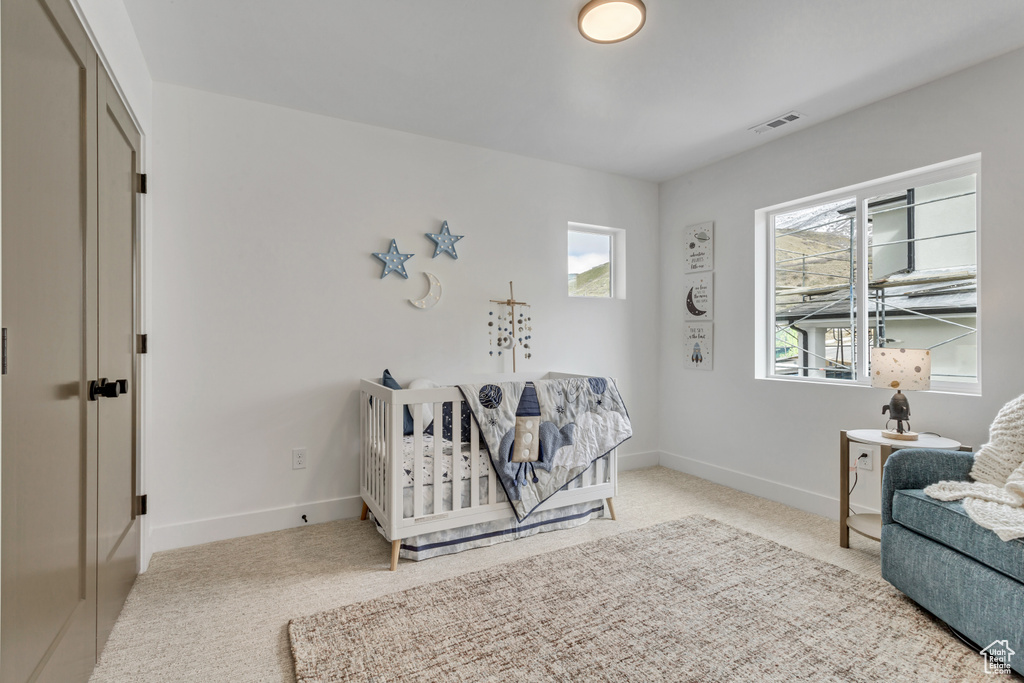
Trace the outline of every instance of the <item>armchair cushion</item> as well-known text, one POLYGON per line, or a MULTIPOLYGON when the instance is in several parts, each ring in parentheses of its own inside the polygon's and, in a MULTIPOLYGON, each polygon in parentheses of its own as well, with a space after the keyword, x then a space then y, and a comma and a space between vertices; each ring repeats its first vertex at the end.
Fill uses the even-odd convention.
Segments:
POLYGON ((967 515, 959 501, 945 502, 930 498, 920 489, 905 489, 896 491, 893 497, 891 510, 894 521, 913 531, 958 551, 1018 581, 1024 582, 1024 540, 1002 541, 994 532, 980 527, 967 515))
POLYGON ((887 460, 884 468, 882 487, 882 524, 893 524, 892 507, 894 494, 899 490, 912 489, 922 489, 931 484, 947 480, 970 481, 969 475, 974 463, 973 453, 966 452, 936 449, 922 449, 909 448, 896 451, 887 460))

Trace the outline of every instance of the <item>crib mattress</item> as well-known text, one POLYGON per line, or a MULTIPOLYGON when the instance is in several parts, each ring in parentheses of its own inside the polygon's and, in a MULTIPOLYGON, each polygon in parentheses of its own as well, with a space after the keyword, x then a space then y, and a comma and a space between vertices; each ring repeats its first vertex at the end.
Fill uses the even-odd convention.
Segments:
MULTIPOLYGON (((450 440, 442 439, 442 483, 451 483, 453 470, 457 473, 459 480, 471 480, 471 447, 469 443, 460 443, 460 454, 453 469, 453 460, 454 444, 450 440)), ((434 437, 430 435, 422 435, 423 465, 420 481, 422 485, 432 485, 434 481, 434 437)), ((415 451, 414 436, 408 435, 403 438, 403 457, 404 487, 413 486, 415 462, 415 451)), ((490 470, 489 454, 483 441, 479 445, 478 465, 480 475, 486 475, 490 470)))

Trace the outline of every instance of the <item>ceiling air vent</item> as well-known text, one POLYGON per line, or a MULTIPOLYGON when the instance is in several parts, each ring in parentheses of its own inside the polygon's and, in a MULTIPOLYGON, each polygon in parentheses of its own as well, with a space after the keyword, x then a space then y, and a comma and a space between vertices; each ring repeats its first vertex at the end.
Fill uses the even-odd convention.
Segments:
POLYGON ((749 129, 758 134, 770 131, 805 118, 805 116, 798 112, 792 111, 772 119, 766 122, 753 127, 749 129))

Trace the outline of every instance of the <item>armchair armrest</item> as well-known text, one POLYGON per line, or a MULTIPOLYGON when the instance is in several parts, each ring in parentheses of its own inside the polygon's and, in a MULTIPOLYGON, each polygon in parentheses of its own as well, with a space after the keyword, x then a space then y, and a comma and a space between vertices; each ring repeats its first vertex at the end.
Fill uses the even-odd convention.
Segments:
POLYGON ((908 489, 921 489, 931 484, 941 481, 970 481, 969 473, 974 463, 974 453, 948 450, 911 448, 898 450, 890 455, 884 466, 882 482, 882 524, 889 524, 893 522, 891 514, 893 496, 897 490, 908 489))

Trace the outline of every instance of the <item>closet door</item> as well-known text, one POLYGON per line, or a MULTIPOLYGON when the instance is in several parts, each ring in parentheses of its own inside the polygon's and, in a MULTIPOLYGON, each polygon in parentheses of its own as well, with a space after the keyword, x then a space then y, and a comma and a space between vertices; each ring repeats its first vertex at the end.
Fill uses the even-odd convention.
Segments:
POLYGON ((88 401, 87 388, 97 369, 95 128, 96 124, 96 56, 69 3, 40 0, 2 0, 2 52, 2 316, 7 335, 7 373, 3 377, 2 428, 2 576, 0 678, 5 682, 86 680, 96 656, 96 403, 88 401))
POLYGON ((98 67, 98 302, 98 372, 108 383, 119 382, 116 397, 113 391, 98 399, 98 552, 97 556, 98 650, 102 649, 136 577, 139 558, 140 526, 135 515, 137 382, 135 373, 136 251, 137 201, 136 186, 136 168, 141 137, 104 69, 98 67))

